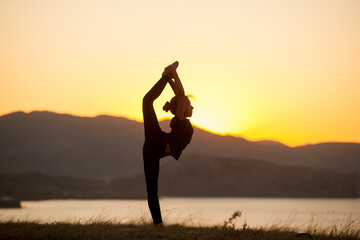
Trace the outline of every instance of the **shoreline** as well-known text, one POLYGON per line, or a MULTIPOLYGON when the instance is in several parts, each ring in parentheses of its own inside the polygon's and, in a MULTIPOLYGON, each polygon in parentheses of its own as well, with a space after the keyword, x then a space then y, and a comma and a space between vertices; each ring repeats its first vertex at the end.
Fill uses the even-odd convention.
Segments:
MULTIPOLYGON (((198 198, 164 198, 161 202, 163 217, 165 224, 174 225, 178 224, 189 226, 204 226, 209 227, 222 225, 234 212, 241 212, 234 222, 238 225, 245 223, 251 228, 271 229, 271 227, 293 229, 297 231, 308 231, 308 229, 315 229, 321 231, 333 228, 342 229, 349 225, 352 229, 360 231, 360 224, 359 200, 331 200, 327 201, 310 199, 306 201, 297 199, 269 199, 265 201, 261 199, 215 198, 210 199, 198 198)), ((142 200, 75 200, 56 200, 34 201, 22 201, 22 209, 0 209, 0 222, 15 221, 25 221, 49 224, 55 222, 59 222, 75 224, 79 223, 83 224, 96 221, 126 224, 133 223, 150 223, 151 217, 146 201, 142 200)))

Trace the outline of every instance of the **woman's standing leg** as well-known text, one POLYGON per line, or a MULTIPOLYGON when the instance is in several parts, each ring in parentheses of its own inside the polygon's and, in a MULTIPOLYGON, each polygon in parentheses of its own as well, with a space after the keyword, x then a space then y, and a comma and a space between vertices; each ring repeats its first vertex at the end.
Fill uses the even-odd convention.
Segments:
POLYGON ((148 203, 151 214, 155 225, 162 222, 160 206, 158 196, 158 180, 159 170, 160 154, 159 150, 162 143, 162 132, 157 119, 156 114, 153 107, 153 103, 155 99, 159 97, 168 82, 169 76, 163 76, 152 88, 145 96, 143 100, 143 115, 145 135, 145 141, 143 151, 144 170, 145 174, 146 184, 148 199, 148 203))
POLYGON ((144 169, 146 182, 146 186, 148 199, 148 204, 152 217, 154 225, 161 223, 162 221, 160 206, 158 196, 158 184, 159 166, 160 158, 156 157, 152 152, 147 151, 146 146, 144 146, 144 153, 143 151, 144 157, 144 169))

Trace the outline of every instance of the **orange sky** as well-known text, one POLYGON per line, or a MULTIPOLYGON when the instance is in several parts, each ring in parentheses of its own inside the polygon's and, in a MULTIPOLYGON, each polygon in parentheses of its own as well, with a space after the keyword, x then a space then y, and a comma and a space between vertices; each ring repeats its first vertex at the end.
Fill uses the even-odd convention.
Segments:
MULTIPOLYGON (((339 1, 326 0, 310 1, 298 0, 213 1, 209 0, 191 1, 154 0, 150 1, 118 1, 112 0, 98 1, 0 0, 0 115, 16 111, 45 110, 89 116, 106 113, 141 120, 141 101, 143 96, 159 78, 164 67, 176 59, 181 63, 178 70, 186 92, 195 95, 192 123, 215 132, 237 135, 253 140, 262 139, 275 139, 292 146, 301 144, 331 141, 360 142, 360 1, 355 0, 339 1)), ((159 118, 172 117, 161 110, 163 103, 172 97, 172 90, 168 88, 155 104, 159 118)))

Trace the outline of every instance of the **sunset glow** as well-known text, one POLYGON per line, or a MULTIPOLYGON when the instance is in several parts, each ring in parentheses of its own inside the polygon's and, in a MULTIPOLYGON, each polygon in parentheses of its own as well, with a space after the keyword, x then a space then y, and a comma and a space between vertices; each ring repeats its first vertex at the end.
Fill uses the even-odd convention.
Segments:
MULTIPOLYGON (((216 133, 227 134, 244 137, 251 140, 270 139, 280 141, 291 146, 329 141, 360 142, 360 1, 355 0, 343 1, 326 0, 312 1, 289 0, 225 1, 158 1, 50 1, 0 0, 0 115, 16 111, 45 110, 84 116, 95 116, 99 114, 122 116, 141 121, 142 117, 141 106, 142 98, 159 78, 165 66, 176 60, 180 62, 178 71, 186 92, 194 95, 196 99, 191 100, 194 107, 194 113, 191 121, 196 125, 216 133)), ((155 104, 159 119, 170 118, 171 114, 162 111, 162 105, 174 95, 168 86, 155 104)))

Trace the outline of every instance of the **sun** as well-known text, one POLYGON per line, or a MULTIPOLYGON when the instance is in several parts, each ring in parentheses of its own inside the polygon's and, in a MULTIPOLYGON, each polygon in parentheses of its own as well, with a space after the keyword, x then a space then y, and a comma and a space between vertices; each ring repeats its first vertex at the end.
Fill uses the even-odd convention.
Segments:
POLYGON ((227 134, 236 135, 240 135, 244 130, 247 127, 244 125, 245 121, 241 121, 241 118, 234 116, 230 117, 224 114, 221 114, 221 110, 217 111, 212 110, 212 111, 202 108, 194 110, 193 116, 191 117, 190 121, 194 124, 200 128, 213 133, 223 135, 227 134))

